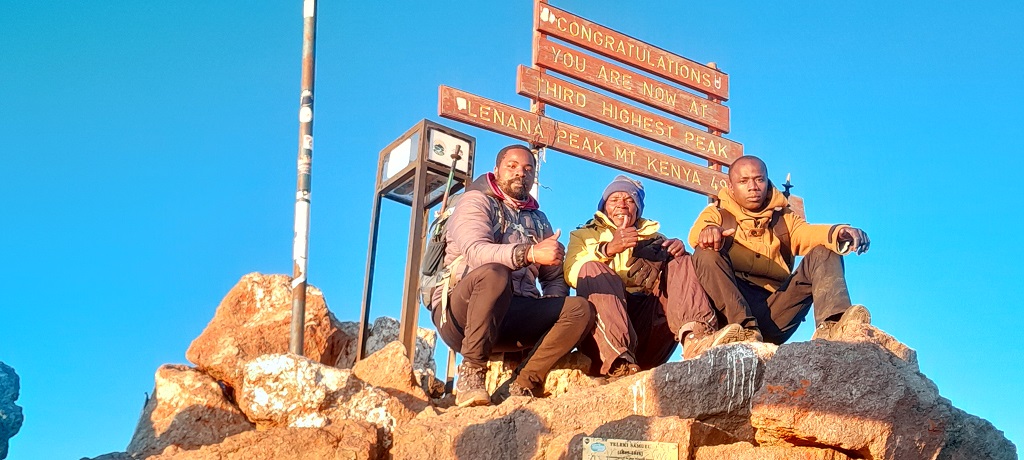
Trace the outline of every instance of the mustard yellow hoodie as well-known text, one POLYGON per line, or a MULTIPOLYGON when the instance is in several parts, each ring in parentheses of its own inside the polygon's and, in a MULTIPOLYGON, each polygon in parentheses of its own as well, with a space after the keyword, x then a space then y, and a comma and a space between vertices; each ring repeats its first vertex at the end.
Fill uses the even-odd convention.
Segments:
MULTIPOLYGON (((816 246, 820 245, 841 254, 837 239, 839 230, 849 225, 840 224, 834 225, 810 224, 790 210, 788 199, 772 185, 769 203, 763 210, 756 212, 747 210, 738 204, 727 187, 720 190, 718 196, 721 208, 731 213, 736 218, 737 226, 733 244, 729 249, 729 255, 737 276, 774 292, 790 274, 793 268, 786 263, 780 251, 780 242, 776 236, 767 230, 773 213, 782 213, 782 219, 789 230, 791 250, 794 256, 805 255, 816 246)), ((696 248, 700 232, 709 225, 721 225, 723 220, 718 207, 712 204, 705 208, 698 217, 689 234, 689 244, 696 248)))
MULTIPOLYGON (((583 264, 590 261, 597 261, 606 264, 616 272, 626 285, 627 291, 632 292, 641 291, 640 287, 631 284, 626 276, 629 268, 627 264, 632 254, 632 248, 610 257, 598 253, 597 249, 600 243, 612 241, 614 230, 618 228, 603 212, 597 211, 592 219, 578 229, 571 232, 563 268, 566 281, 571 287, 576 288, 579 271, 583 264)), ((662 235, 658 232, 660 225, 657 221, 641 218, 637 222, 638 240, 652 239, 662 235)))

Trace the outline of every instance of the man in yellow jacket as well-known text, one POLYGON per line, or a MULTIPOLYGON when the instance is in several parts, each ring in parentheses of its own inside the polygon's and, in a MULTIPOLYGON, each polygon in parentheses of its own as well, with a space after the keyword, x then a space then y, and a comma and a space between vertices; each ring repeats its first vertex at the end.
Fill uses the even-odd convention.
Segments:
POLYGON ((571 233, 563 269, 567 283, 577 289, 577 295, 587 298, 595 307, 597 319, 593 333, 580 344, 581 351, 593 360, 592 373, 620 377, 667 362, 679 342, 683 341, 683 355, 687 360, 712 346, 742 339, 742 329, 736 325, 718 332, 715 315, 694 273, 692 264, 681 240, 667 238, 659 232, 660 223, 642 217, 645 193, 641 183, 620 174, 604 190, 593 219, 571 233))
POLYGON ((719 205, 709 205, 699 216, 689 234, 689 242, 695 249, 693 260, 698 277, 718 313, 728 323, 743 326, 747 338, 781 344, 790 338, 814 304, 816 328, 814 338, 835 339, 842 335, 845 325, 858 322, 870 323, 870 315, 863 306, 852 306, 844 274, 843 255, 850 252, 863 253, 869 249, 870 241, 864 231, 844 224, 830 225, 810 224, 791 210, 786 196, 774 187, 767 177, 767 166, 756 156, 742 156, 730 166, 728 186, 719 191, 719 205), (794 272, 793 256, 805 256, 794 272))

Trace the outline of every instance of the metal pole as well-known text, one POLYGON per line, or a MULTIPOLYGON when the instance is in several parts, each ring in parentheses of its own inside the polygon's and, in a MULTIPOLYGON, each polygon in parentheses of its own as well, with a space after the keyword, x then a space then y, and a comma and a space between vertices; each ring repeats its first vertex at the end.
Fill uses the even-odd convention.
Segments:
POLYGON ((316 0, 303 0, 303 34, 299 129, 298 167, 293 248, 292 313, 289 352, 299 355, 303 355, 306 292, 308 259, 308 247, 310 212, 310 190, 313 143, 312 127, 313 117, 314 72, 315 66, 316 0))

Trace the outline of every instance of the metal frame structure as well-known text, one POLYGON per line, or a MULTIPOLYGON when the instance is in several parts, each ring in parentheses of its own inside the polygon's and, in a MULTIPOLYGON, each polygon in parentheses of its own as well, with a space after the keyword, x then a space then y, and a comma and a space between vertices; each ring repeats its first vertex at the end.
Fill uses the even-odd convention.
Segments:
MULTIPOLYGON (((441 203, 448 177, 453 165, 441 163, 439 154, 431 155, 435 146, 431 145, 432 133, 441 133, 468 144, 468 148, 463 148, 461 154, 465 161, 465 170, 456 169, 453 177, 452 192, 463 189, 472 181, 476 141, 474 137, 425 119, 418 123, 382 150, 379 157, 374 201, 370 226, 368 250, 356 354, 356 360, 365 359, 366 345, 379 226, 381 199, 386 198, 412 207, 401 312, 399 339, 407 349, 410 360, 414 359, 418 323, 420 267, 428 223, 428 213, 431 208, 441 203), (385 178, 391 157, 405 142, 411 143, 413 158, 400 170, 385 178)), ((452 153, 443 148, 444 158, 452 153)), ((457 164, 464 164, 460 159, 457 164)))

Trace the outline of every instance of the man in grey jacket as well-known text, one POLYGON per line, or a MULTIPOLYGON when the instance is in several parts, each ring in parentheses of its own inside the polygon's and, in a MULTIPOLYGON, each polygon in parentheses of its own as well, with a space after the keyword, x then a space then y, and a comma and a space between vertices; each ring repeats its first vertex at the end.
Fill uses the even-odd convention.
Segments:
POLYGON ((486 364, 490 353, 532 349, 529 358, 509 386, 510 395, 528 395, 540 390, 550 368, 558 359, 572 350, 593 326, 593 313, 591 304, 582 297, 567 297, 568 291, 561 269, 565 249, 538 204, 529 194, 535 180, 536 168, 534 155, 524 145, 511 145, 499 151, 494 172, 483 175, 473 182, 455 207, 447 228, 447 246, 444 265, 451 273, 449 280, 434 291, 431 308, 433 322, 446 344, 463 355, 456 385, 456 404, 463 407, 490 404, 490 398, 485 387, 486 364))

